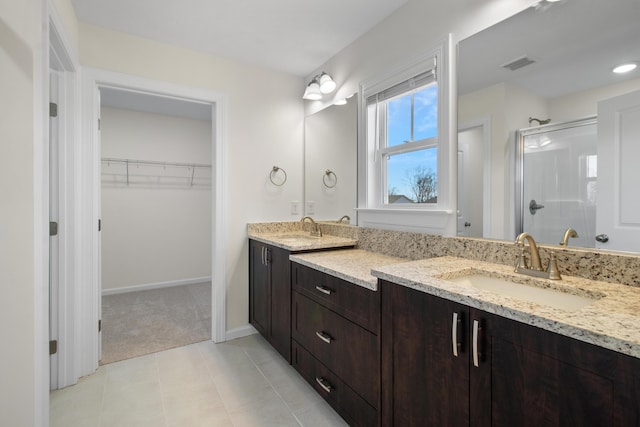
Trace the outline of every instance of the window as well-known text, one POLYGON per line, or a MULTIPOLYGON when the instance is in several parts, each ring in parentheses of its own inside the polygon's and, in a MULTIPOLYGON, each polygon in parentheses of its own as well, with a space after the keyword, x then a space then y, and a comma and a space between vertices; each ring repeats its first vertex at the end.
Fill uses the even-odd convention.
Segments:
POLYGON ((456 162, 454 147, 450 142, 452 132, 450 118, 451 113, 449 83, 450 35, 433 49, 376 77, 361 83, 359 94, 358 169, 358 197, 357 220, 359 226, 449 235, 455 234, 456 221, 451 183, 455 183, 456 162))
POLYGON ((376 146, 376 162, 379 166, 378 174, 382 182, 380 200, 385 205, 399 203, 437 203, 438 102, 438 87, 435 78, 435 68, 411 78, 393 87, 368 98, 367 102, 368 120, 376 123, 376 131, 367 136, 370 145, 376 146))
POLYGON ((417 205, 435 205, 438 201, 438 158, 439 88, 437 80, 436 57, 431 57, 413 69, 413 75, 374 93, 366 97, 366 143, 371 154, 369 161, 372 172, 370 178, 378 184, 371 185, 372 205, 380 207, 393 207, 404 208, 417 205))

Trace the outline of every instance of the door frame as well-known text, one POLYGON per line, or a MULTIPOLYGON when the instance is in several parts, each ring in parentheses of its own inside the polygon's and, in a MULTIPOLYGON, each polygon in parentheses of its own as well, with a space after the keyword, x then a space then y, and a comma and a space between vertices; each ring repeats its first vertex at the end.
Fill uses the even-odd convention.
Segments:
MULTIPOLYGON (((58 221, 59 219, 57 274, 57 304, 52 310, 55 319, 50 323, 48 314, 45 342, 49 341, 49 326, 55 327, 58 343, 57 356, 53 358, 50 369, 58 372, 47 372, 47 384, 56 388, 62 388, 76 383, 79 377, 76 364, 78 353, 76 347, 78 337, 76 333, 76 322, 73 318, 80 267, 76 261, 79 253, 79 224, 80 200, 78 191, 78 158, 80 150, 80 109, 79 61, 65 32, 62 19, 50 0, 45 2, 46 14, 46 24, 44 32, 46 51, 44 57, 46 96, 45 115, 47 122, 45 127, 46 145, 46 172, 43 172, 46 182, 43 186, 44 196, 45 234, 49 240, 48 223, 50 219, 49 204, 49 164, 51 155, 48 151, 49 143, 49 76, 52 72, 52 62, 58 76, 58 115, 57 130, 58 146, 57 150, 58 166, 58 221), (51 383, 52 375, 58 379, 56 384, 51 383)), ((50 255, 47 250, 46 263, 50 263, 50 255)), ((46 351, 47 365, 52 360, 46 351)), ((48 286, 47 294, 50 298, 48 286)))
POLYGON ((100 255, 98 221, 100 217, 101 173, 100 149, 98 124, 100 111, 97 102, 100 87, 148 94, 163 97, 176 98, 187 101, 210 105, 212 112, 211 122, 212 128, 212 154, 211 163, 213 167, 212 200, 212 260, 212 341, 221 342, 226 340, 226 249, 228 240, 227 236, 226 183, 226 134, 227 100, 226 95, 204 89, 186 86, 98 69, 85 67, 83 71, 83 140, 86 141, 82 159, 83 211, 85 212, 83 242, 86 249, 83 253, 82 265, 86 267, 84 276, 90 284, 82 298, 85 302, 79 306, 80 318, 85 320, 79 327, 84 327, 83 334, 84 338, 83 369, 87 374, 93 372, 98 366, 100 346, 97 324, 100 317, 101 278, 99 274, 100 268, 100 255))

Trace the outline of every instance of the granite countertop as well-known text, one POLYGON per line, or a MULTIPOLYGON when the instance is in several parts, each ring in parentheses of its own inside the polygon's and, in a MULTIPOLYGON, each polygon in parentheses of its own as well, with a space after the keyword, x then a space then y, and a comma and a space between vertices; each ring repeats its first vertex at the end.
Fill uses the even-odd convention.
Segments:
POLYGON ((307 232, 299 230, 300 231, 268 232, 249 232, 248 237, 255 240, 288 250, 293 252, 298 251, 302 251, 337 248, 356 246, 357 240, 325 234, 321 237, 312 236, 307 232))
POLYGON ((406 259, 399 258, 359 249, 348 249, 346 250, 340 250, 290 255, 290 260, 345 280, 360 286, 376 291, 378 290, 377 278, 371 275, 371 270, 376 267, 405 262, 406 259))
POLYGON ((379 278, 524 323, 635 357, 640 358, 640 288, 565 276, 559 281, 531 277, 513 272, 513 267, 503 265, 452 257, 441 257, 372 267, 372 275, 379 278), (568 293, 596 298, 593 303, 573 311, 552 307, 477 289, 469 285, 447 281, 452 278, 475 272, 486 272, 495 277, 500 277, 523 283, 536 283, 544 287, 559 288, 568 293))

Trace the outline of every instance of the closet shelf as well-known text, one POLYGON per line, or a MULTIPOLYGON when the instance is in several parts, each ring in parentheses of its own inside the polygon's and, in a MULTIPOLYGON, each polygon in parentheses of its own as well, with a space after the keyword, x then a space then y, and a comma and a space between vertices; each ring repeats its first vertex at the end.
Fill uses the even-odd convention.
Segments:
POLYGON ((117 158, 105 158, 107 157, 101 159, 102 164, 108 167, 112 165, 119 165, 123 167, 122 174, 126 174, 126 184, 129 185, 130 181, 130 166, 140 167, 151 166, 149 167, 175 168, 184 168, 190 171, 190 176, 180 177, 188 179, 189 185, 194 186, 195 173, 196 169, 207 169, 211 170, 212 166, 209 164, 204 164, 180 162, 167 162, 161 161, 141 160, 117 158))

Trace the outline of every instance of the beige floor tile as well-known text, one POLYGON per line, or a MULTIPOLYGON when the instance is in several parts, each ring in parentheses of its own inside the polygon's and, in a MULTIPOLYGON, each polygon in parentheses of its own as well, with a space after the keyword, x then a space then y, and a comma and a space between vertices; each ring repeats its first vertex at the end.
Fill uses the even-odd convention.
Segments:
POLYGON ((105 390, 110 391, 125 387, 135 383, 154 381, 158 379, 158 371, 155 354, 151 354, 102 366, 106 369, 105 390))
POLYGON ((304 427, 348 427, 348 425, 323 399, 298 411, 294 412, 294 415, 300 424, 304 427))
POLYGON ((91 376, 81 378, 76 385, 57 390, 50 393, 50 425, 53 427, 81 426, 86 427, 99 427, 104 389, 104 384, 105 376, 102 371, 91 376))
POLYGON ((166 408, 167 424, 170 427, 187 427, 234 426, 228 413, 225 406, 221 400, 194 399, 192 400, 179 403, 174 402, 166 408))
POLYGON ((160 423, 159 426, 165 425, 165 417, 160 384, 156 379, 155 381, 137 382, 127 386, 122 386, 117 389, 105 391, 103 403, 102 416, 102 427, 137 425, 135 423, 144 423, 146 426, 150 419, 160 423))
POLYGON ((250 402, 248 402, 235 408, 229 408, 229 414, 235 427, 253 427, 257 426, 266 427, 274 426, 283 427, 288 426, 299 427, 299 423, 284 403, 274 391, 270 389, 262 394, 253 396, 250 402))
POLYGON ((51 427, 173 427, 228 426, 232 427, 297 426, 311 427, 320 426, 346 426, 344 422, 297 373, 261 336, 256 335, 220 344, 204 342, 102 366, 95 374, 81 379, 77 385, 50 393, 51 427))

